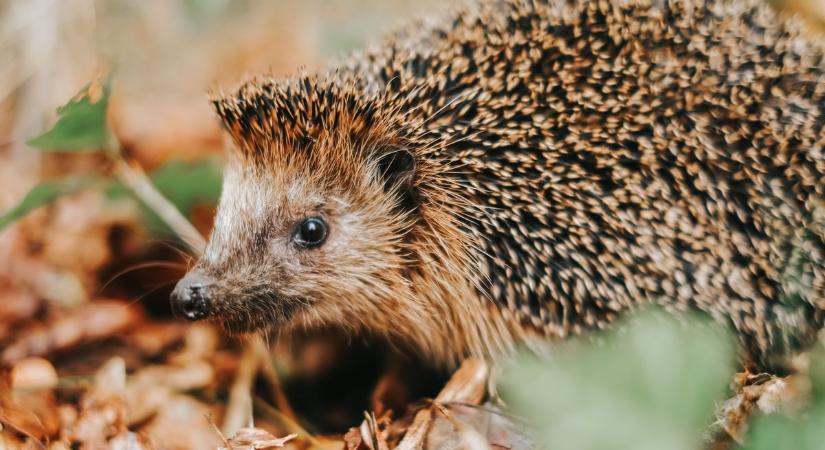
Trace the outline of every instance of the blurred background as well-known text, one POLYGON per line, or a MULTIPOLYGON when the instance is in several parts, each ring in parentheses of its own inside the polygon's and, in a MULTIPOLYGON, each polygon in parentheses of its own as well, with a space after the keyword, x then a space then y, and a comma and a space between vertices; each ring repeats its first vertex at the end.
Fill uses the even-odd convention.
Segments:
MULTIPOLYGON (((105 174, 111 169, 106 159, 95 153, 62 154, 38 151, 26 143, 54 125, 58 109, 90 82, 116 69, 107 118, 126 156, 147 172, 155 184, 204 234, 208 235, 220 187, 223 137, 208 101, 208 93, 232 89, 245 75, 265 73, 278 76, 318 67, 376 39, 407 19, 435 13, 450 6, 444 2, 391 0, 0 0, 0 213, 12 209, 35 184, 73 174, 105 174)), ((202 418, 211 413, 219 426, 233 381, 242 369, 241 346, 207 325, 189 326, 170 319, 167 294, 190 260, 184 248, 154 215, 116 184, 100 189, 86 189, 41 207, 0 231, 0 423, 22 431, 13 438, 1 432, 0 448, 27 439, 93 443, 97 436, 116 437, 104 428, 139 430, 169 448, 215 448, 221 441, 202 418), (120 394, 119 425, 95 422, 107 409, 88 399, 106 391, 94 388, 128 373, 130 381, 120 394), (25 395, 7 394, 33 385, 51 389, 25 395), (182 425, 203 440, 178 439, 182 425)), ((286 346, 274 349, 273 370, 283 380, 291 411, 272 413, 264 403, 255 409, 260 422, 277 434, 293 431, 280 417, 281 413, 314 433, 341 433, 362 420, 362 410, 402 409, 421 395, 435 395, 445 374, 419 369, 416 361, 396 355, 378 344, 364 345, 335 335, 317 334, 284 339, 286 346)), ((825 0, 779 0, 773 6, 805 18, 814 34, 825 30, 825 0)), ((278 380, 265 376, 257 392, 279 405, 278 380)))
MULTIPOLYGON (((302 67, 311 69, 375 38, 405 18, 433 10, 436 1, 405 2, 400 0, 308 1, 202 0, 152 0, 137 2, 123 0, 4 0, 0 5, 0 99, 2 106, 2 126, 0 130, 4 157, 8 156, 18 167, 37 168, 36 154, 26 150, 24 142, 47 128, 55 118, 54 110, 102 71, 118 66, 118 90, 110 112, 119 137, 142 162, 155 167, 170 156, 193 157, 220 146, 220 137, 206 98, 207 91, 236 84, 245 73, 289 74, 302 67)), ((6 205, 21 192, 5 192, 0 205, 6 205)), ((24 183, 18 183, 18 190, 26 190, 24 183)))

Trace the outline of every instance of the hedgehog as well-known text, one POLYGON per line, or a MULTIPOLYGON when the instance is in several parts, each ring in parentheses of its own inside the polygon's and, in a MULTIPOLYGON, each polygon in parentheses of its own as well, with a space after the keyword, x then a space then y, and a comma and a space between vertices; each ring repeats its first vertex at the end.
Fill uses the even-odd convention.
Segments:
POLYGON ((327 68, 282 79, 255 77, 213 103, 230 139, 224 186, 207 249, 172 292, 172 308, 188 320, 211 319, 233 333, 331 326, 353 333, 379 336, 416 351, 438 364, 452 364, 468 356, 492 359, 526 342, 547 342, 604 328, 641 305, 654 304, 674 313, 698 311, 735 330, 746 367, 772 367, 815 342, 825 314, 825 47, 806 33, 799 19, 782 16, 758 0, 482 0, 415 23, 327 68))

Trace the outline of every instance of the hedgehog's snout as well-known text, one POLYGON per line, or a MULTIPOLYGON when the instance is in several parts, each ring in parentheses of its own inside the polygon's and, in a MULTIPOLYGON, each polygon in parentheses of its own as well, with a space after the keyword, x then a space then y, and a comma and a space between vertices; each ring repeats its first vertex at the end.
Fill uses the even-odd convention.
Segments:
POLYGON ((170 296, 171 307, 174 313, 188 320, 193 321, 202 319, 208 316, 212 307, 213 302, 210 296, 210 287, 212 280, 199 272, 193 271, 184 276, 177 284, 170 296))

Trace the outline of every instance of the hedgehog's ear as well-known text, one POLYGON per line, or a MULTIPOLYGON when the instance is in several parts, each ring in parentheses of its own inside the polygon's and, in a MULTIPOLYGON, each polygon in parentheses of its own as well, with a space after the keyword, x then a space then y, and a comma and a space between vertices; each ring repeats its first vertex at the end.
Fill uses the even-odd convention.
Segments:
POLYGON ((377 164, 378 174, 384 185, 386 191, 397 191, 402 202, 401 206, 413 208, 415 204, 415 193, 413 188, 413 184, 416 162, 412 153, 406 149, 402 148, 395 148, 385 152, 378 157, 377 164))

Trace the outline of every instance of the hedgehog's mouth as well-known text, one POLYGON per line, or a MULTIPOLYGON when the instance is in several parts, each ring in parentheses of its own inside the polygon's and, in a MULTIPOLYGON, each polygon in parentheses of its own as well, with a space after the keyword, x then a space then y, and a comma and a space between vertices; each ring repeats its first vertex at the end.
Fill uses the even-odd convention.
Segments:
POLYGON ((280 328, 291 321, 299 310, 308 303, 298 298, 280 299, 253 297, 247 297, 234 304, 224 306, 215 311, 210 319, 221 326, 224 331, 231 335, 239 335, 252 333, 263 330, 280 328))

